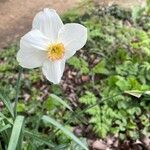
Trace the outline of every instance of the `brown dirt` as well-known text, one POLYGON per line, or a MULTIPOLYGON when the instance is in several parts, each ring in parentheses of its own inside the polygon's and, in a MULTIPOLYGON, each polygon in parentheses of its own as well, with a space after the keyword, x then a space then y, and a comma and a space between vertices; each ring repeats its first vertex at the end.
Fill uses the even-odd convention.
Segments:
MULTIPOLYGON (((46 7, 52 8, 56 9, 59 13, 61 13, 69 9, 77 4, 80 0, 0 0, 0 48, 2 48, 15 41, 24 34, 28 31, 30 30, 31 26, 32 20, 35 14, 40 10, 46 7)), ((128 7, 135 6, 135 5, 143 3, 144 0, 94 0, 96 1, 102 5, 111 5, 115 3, 120 5, 121 6, 128 7)))
POLYGON ((12 42, 16 41, 17 39, 28 31, 30 30, 32 21, 33 18, 38 11, 46 7, 53 8, 57 10, 59 14, 67 10, 76 5, 77 2, 79 2, 79 0, 0 0, 0 48, 2 48, 6 46, 12 42))

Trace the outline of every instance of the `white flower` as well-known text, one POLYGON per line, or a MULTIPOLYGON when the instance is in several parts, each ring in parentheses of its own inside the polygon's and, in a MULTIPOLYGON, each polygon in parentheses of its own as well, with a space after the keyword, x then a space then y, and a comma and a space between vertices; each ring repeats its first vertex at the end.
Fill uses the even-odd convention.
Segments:
POLYGON ((20 41, 20 49, 17 54, 17 60, 22 67, 31 69, 33 68, 42 67, 42 71, 45 76, 47 79, 55 84, 59 83, 63 74, 65 66, 65 61, 76 53, 76 51, 80 49, 85 45, 87 38, 87 29, 82 25, 75 23, 69 23, 64 25, 60 18, 56 12, 55 10, 46 8, 45 7, 44 11, 38 12, 33 21, 32 28, 32 30, 23 36, 20 41))

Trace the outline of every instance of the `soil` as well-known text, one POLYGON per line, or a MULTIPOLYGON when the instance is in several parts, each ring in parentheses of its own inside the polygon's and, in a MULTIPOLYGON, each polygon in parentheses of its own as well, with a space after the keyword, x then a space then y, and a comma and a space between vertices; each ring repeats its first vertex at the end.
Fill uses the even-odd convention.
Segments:
MULTIPOLYGON (((80 0, 0 0, 0 49, 3 48, 9 44, 16 41, 23 35, 28 31, 30 30, 32 21, 33 18, 38 11, 41 10, 46 7, 53 8, 57 10, 59 14, 75 6, 80 0)), ((130 7, 139 4, 143 3, 144 0, 98 0, 94 0, 96 1, 102 5, 111 5, 115 3, 120 5, 121 6, 130 7)))
POLYGON ((79 0, 0 0, 0 48, 2 48, 13 42, 14 42, 32 28, 31 27, 31 26, 33 18, 38 11, 41 10, 46 7, 56 9, 58 12, 59 13, 66 11, 77 4, 79 0))

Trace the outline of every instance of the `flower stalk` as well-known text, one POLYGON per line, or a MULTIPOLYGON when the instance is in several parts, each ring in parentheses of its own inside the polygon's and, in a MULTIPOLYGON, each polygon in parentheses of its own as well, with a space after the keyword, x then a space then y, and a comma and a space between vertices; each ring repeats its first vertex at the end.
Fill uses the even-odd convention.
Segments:
POLYGON ((19 94, 20 88, 20 84, 21 76, 23 69, 20 65, 19 67, 19 72, 16 84, 16 93, 15 98, 14 111, 14 118, 16 118, 17 114, 17 107, 19 94))

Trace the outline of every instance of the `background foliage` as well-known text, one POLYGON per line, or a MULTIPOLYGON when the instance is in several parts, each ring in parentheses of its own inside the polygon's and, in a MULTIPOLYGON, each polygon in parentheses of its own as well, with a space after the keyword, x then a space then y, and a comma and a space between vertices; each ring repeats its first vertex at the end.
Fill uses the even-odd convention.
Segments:
MULTIPOLYGON (((42 115, 45 114, 57 120, 67 128, 75 131, 76 127, 80 127, 82 129, 80 136, 87 138, 97 137, 105 139, 109 135, 116 135, 122 141, 126 139, 134 140, 139 139, 144 135, 150 137, 150 126, 149 121, 150 113, 149 93, 144 91, 150 91, 150 29, 150 25, 149 8, 143 9, 136 8, 132 11, 126 11, 114 6, 103 8, 97 7, 91 3, 72 10, 63 15, 64 22, 78 22, 84 25, 88 28, 88 41, 85 47, 67 62, 67 65, 61 85, 52 85, 43 78, 40 69, 30 70, 24 69, 21 79, 21 91, 19 97, 19 102, 17 106, 17 112, 21 115, 25 117, 25 123, 24 140, 23 149, 42 149, 60 145, 54 149, 68 149, 72 150, 79 149, 77 145, 73 142, 60 130, 58 130, 46 122, 41 122, 42 115), (60 103, 61 99, 66 102, 66 107, 60 103), (74 93, 74 98, 67 93, 74 93), (69 76, 70 72, 73 78, 69 76), (90 132, 94 134, 89 135, 90 132)), ((3 50, 0 56, 0 90, 2 96, 14 103, 15 95, 17 74, 19 69, 15 56, 18 49, 17 43, 3 50)), ((0 137, 1 139, 7 130, 7 138, 9 138, 11 125, 13 120, 10 117, 6 108, 1 106, 3 114, 0 115, 0 137)), ((5 140, 0 140, 2 147, 5 140)), ((82 142, 86 143, 83 137, 82 142)))

